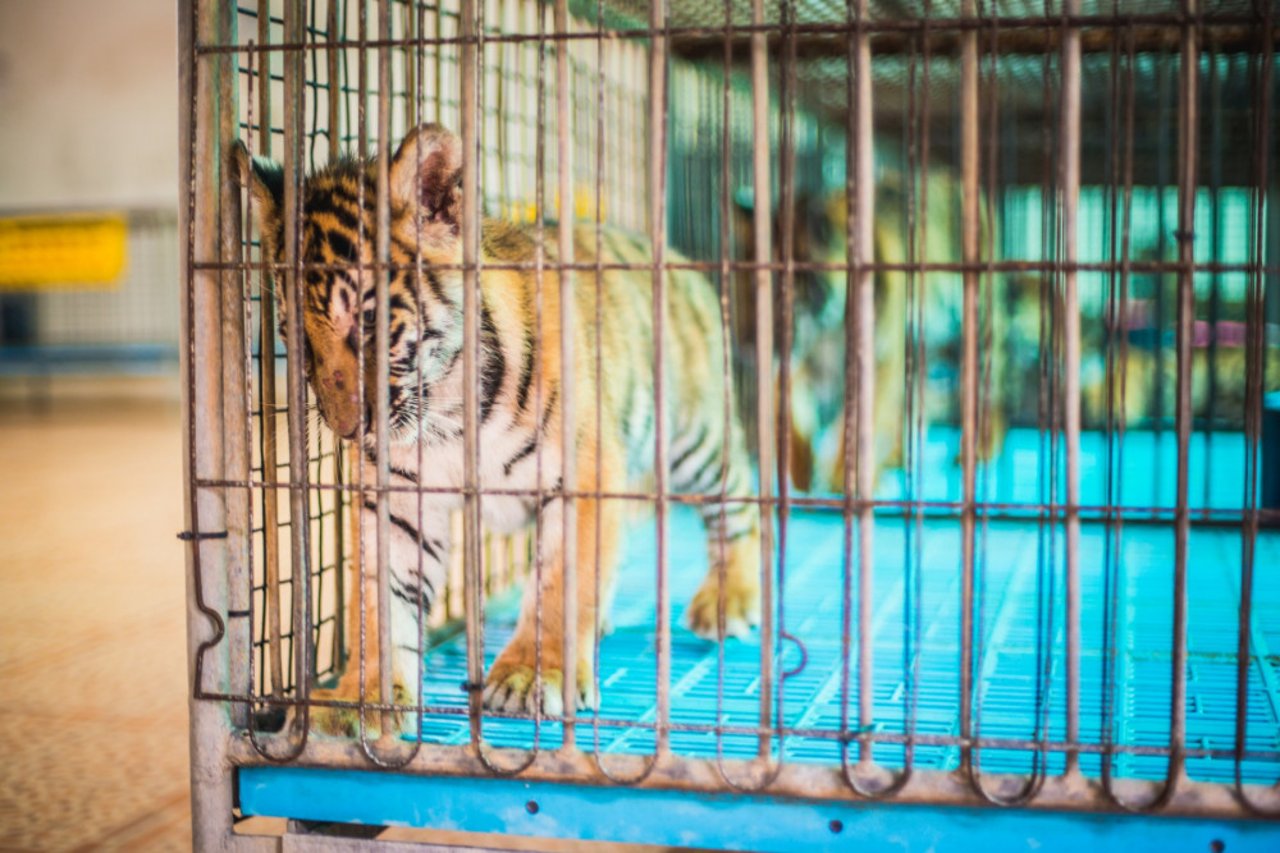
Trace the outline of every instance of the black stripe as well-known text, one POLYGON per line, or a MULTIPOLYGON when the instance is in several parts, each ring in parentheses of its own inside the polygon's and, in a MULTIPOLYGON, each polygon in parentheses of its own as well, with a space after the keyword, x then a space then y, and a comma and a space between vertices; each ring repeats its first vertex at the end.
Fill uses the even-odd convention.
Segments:
POLYGON ((503 468, 505 476, 510 476, 512 470, 515 465, 528 456, 535 450, 540 439, 539 431, 535 431, 524 445, 504 464, 503 468))
POLYGON ((685 449, 671 464, 670 469, 673 475, 691 456, 702 448, 708 437, 708 426, 704 423, 692 444, 685 449))
POLYGON ((326 237, 331 250, 336 258, 356 262, 358 258, 354 244, 349 240, 346 234, 335 229, 331 229, 326 232, 326 237))
POLYGON ((411 581, 402 582, 390 577, 389 588, 393 594, 415 608, 421 604, 424 613, 429 613, 435 594, 434 588, 428 579, 423 578, 428 589, 425 593, 421 586, 411 581))
MULTIPOLYGON (((414 472, 391 465, 390 464, 389 469, 391 474, 401 477, 411 482, 416 484, 418 480, 417 476, 414 472)), ((362 451, 365 459, 369 464, 377 465, 376 453, 367 446, 362 445, 362 451)), ((376 505, 366 501, 365 504, 366 508, 376 510, 376 505)))
POLYGON ((453 308, 455 303, 446 296, 439 278, 433 270, 429 269, 424 269, 423 274, 428 284, 429 289, 434 297, 447 308, 453 308))
POLYGON ((544 508, 554 501, 560 499, 561 495, 557 494, 562 490, 563 484, 562 478, 558 478, 550 493, 543 496, 539 504, 539 509, 544 508))
POLYGON ((531 320, 525 324, 524 333, 524 344, 523 361, 516 394, 516 405, 518 411, 523 412, 526 407, 533 374, 534 358, 534 349, 535 343, 533 329, 533 321, 531 320))
MULTIPOLYGON (((358 233, 359 229, 359 218, 352 209, 348 207, 347 202, 354 208, 354 201, 344 198, 340 201, 337 195, 333 193, 320 193, 307 200, 308 213, 313 214, 327 213, 334 216, 342 227, 346 228, 349 232, 358 233)), ((346 257, 355 258, 354 248, 351 254, 346 257)))
POLYGON ((546 429, 558 399, 558 388, 552 388, 537 427, 524 446, 510 459, 504 465, 504 475, 510 476, 511 471, 516 464, 535 450, 537 445, 546 429))
POLYGON ((619 422, 624 434, 630 443, 634 443, 639 437, 630 434, 632 414, 634 405, 635 377, 635 371, 627 371, 627 380, 623 396, 619 422))
POLYGON ((505 376, 506 365, 495 323, 485 301, 481 299, 481 345, 484 361, 482 369, 482 396, 480 410, 481 422, 486 422, 505 376))
MULTIPOLYGON (((410 522, 395 514, 388 512, 389 520, 410 538, 417 542, 428 557, 439 562, 442 542, 424 537, 412 526, 410 522)), ((366 500, 363 507, 367 510, 377 512, 377 505, 371 501, 366 500)))
POLYGON ((688 489, 694 493, 704 492, 710 489, 713 484, 719 480, 723 469, 723 465, 715 464, 719 462, 716 454, 712 454, 697 470, 687 482, 688 489))

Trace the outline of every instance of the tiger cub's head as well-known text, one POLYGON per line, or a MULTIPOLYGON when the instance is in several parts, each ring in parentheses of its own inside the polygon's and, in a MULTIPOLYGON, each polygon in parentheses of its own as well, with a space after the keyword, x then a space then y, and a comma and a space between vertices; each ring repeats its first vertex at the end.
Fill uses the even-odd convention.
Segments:
MULTIPOLYGON (((377 166, 373 160, 341 159, 304 179, 301 196, 301 215, 297 230, 305 370, 325 421, 336 434, 351 441, 372 432, 376 374, 375 317, 378 274, 389 277, 390 333, 389 420, 394 437, 405 439, 418 436, 441 416, 446 401, 433 401, 431 390, 453 371, 462 347, 460 214, 461 210, 461 146, 457 137, 440 126, 422 125, 407 135, 390 161, 390 270, 376 270, 377 222, 377 166)), ((233 150, 233 168, 250 190, 252 212, 266 258, 275 264, 285 264, 284 172, 281 166, 263 158, 250 158, 242 143, 233 150)), ((288 299, 283 268, 275 269, 281 337, 287 342, 288 299)))

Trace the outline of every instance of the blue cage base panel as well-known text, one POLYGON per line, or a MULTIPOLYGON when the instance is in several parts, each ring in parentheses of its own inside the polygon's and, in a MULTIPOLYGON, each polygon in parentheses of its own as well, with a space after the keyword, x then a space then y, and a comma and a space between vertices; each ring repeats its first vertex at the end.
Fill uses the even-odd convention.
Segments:
MULTIPOLYGON (((774 797, 736 794, 694 794, 671 791, 527 782, 516 779, 470 779, 283 767, 241 769, 238 784, 243 814, 289 816, 299 820, 609 842, 786 853, 825 850, 897 850, 972 853, 1025 850, 1046 853, 1165 851, 1229 851, 1233 853, 1271 853, 1280 848, 1280 826, 1269 822, 1174 818, 1146 819, 1130 815, 1065 813, 1014 809, 939 808, 908 805, 788 800, 774 797)), ((476 843, 492 850, 491 838, 476 843)))
MULTIPOLYGON (((847 803, 796 803, 756 797, 568 786, 512 780, 467 780, 279 768, 242 770, 241 795, 245 813, 745 849, 813 849, 861 838, 902 838, 906 849, 935 849, 929 838, 960 840, 936 849, 969 849, 962 840, 980 822, 984 839, 1006 827, 1020 849, 1035 837, 1043 850, 1102 846, 1202 850, 1230 835, 1226 849, 1280 850, 1280 825, 1165 818, 1156 823, 1128 818, 847 803), (747 816, 778 831, 753 841, 733 832, 747 816), (524 811, 530 799, 563 804, 558 818, 524 811), (510 805, 486 811, 487 791, 510 805), (359 778, 378 789, 355 789, 359 778)), ((1102 747, 1114 744, 1114 776, 1157 781, 1166 776, 1173 673, 1175 536, 1168 520, 1157 523, 1124 522, 1117 535, 1095 520, 1081 525, 1080 730, 1082 773, 1096 780, 1103 772, 1102 747)), ((1050 745, 1066 740, 1065 529, 1061 523, 989 519, 978 523, 974 589, 973 710, 979 770, 991 774, 1063 773, 1066 755, 1050 745)), ((960 523, 954 519, 910 519, 880 511, 874 521, 871 617, 873 731, 892 740, 872 745, 872 758, 883 767, 947 772, 960 766, 959 730, 962 588, 960 523)), ((847 569, 845 521, 839 511, 793 511, 778 532, 784 546, 776 598, 775 705, 783 730, 769 740, 775 761, 839 767, 846 742, 850 765, 858 760, 858 578, 856 562, 847 569)), ((671 611, 670 748, 677 757, 752 759, 760 748, 760 634, 719 645, 701 640, 683 627, 682 614, 706 570, 705 538, 695 512, 679 506, 669 513, 667 560, 671 611)), ((1236 774, 1237 661, 1244 538, 1239 527, 1192 525, 1187 556, 1186 773, 1193 780, 1232 784, 1236 774)), ((607 754, 649 755, 655 751, 657 713, 656 542, 653 516, 637 515, 628 532, 611 621, 599 651, 600 708, 578 714, 577 748, 607 754)), ((1256 537, 1243 782, 1274 785, 1280 773, 1280 532, 1265 529, 1256 537)), ((425 744, 469 744, 465 638, 459 633, 438 638, 425 659, 424 714, 419 735, 425 744)), ((494 746, 553 751, 563 742, 559 723, 485 716, 483 738, 494 746)), ((1032 438, 1012 433, 1001 459, 990 465, 988 487, 1017 501, 1032 499, 1012 472, 1025 471, 1032 438)), ((1203 491, 1211 507, 1239 510, 1243 465, 1231 447, 1217 452, 1227 472, 1203 491)), ((512 597, 490 604, 485 625, 485 661, 490 664, 512 633, 517 603, 512 597)), ((940 463, 930 499, 950 500, 952 467, 940 463)), ((1102 442, 1087 442, 1082 472, 1104 464, 1102 442)), ((1140 449, 1125 463, 1131 479, 1141 482, 1140 449)), ((899 490, 891 476, 881 487, 882 495, 899 490)), ((1138 435, 1134 448, 1152 444, 1138 435)))

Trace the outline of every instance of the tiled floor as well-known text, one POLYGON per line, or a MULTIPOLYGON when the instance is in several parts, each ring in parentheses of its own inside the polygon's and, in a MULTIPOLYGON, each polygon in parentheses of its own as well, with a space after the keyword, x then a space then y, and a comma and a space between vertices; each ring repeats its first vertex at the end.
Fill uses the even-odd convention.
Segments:
POLYGON ((54 400, 41 410, 14 398, 0 399, 0 850, 185 850, 190 849, 183 551, 174 534, 181 528, 181 433, 178 407, 170 401, 54 400))

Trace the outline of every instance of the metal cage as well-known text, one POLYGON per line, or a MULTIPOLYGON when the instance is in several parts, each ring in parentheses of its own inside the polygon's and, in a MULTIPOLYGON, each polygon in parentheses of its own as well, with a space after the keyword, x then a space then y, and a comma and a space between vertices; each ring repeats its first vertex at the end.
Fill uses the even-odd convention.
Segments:
POLYGON ((1280 835, 1280 229, 1280 15, 1266 0, 964 0, 636 3, 629 0, 260 0, 180 5, 183 318, 193 815, 198 848, 277 846, 250 817, 286 818, 282 843, 361 850, 389 826, 741 849, 808 849, 892 840, 914 849, 1025 844, 1075 850, 1082 831, 1105 844, 1272 850, 1280 835), (460 279, 456 477, 443 486, 393 463, 391 279, 426 282, 421 243, 409 266, 391 261, 396 142, 426 121, 452 128, 460 140, 456 263, 431 267, 460 279), (305 255, 307 176, 343 155, 371 159, 353 265, 369 314, 355 319, 359 440, 338 439, 316 394, 303 288, 333 267, 305 255), (530 441, 536 487, 497 486, 480 474, 495 447, 482 440, 494 329, 482 282, 505 271, 537 282, 532 312, 553 304, 559 335, 529 338, 529 363, 558 354, 562 443, 530 441), (605 441, 602 289, 633 280, 645 289, 633 335, 650 337, 651 439, 641 447, 643 476, 623 490, 602 488, 581 446, 605 441), (687 278, 714 297, 717 328, 704 331, 725 436, 740 422, 750 473, 748 494, 728 494, 728 475, 677 489, 678 469, 706 439, 680 432, 674 308, 687 278), (740 505, 758 518, 760 624, 743 639, 700 641, 679 624, 679 609, 710 558, 719 577, 716 630, 728 632, 724 522, 700 551, 697 512, 740 505), (407 699, 393 690, 392 537, 405 534, 430 552, 422 507, 441 498, 441 582, 418 604, 415 684, 407 699), (545 673, 539 644, 528 708, 494 709, 483 689, 498 650, 512 635, 520 591, 562 667, 545 673), (567 544, 609 502, 626 505, 610 636, 603 637, 607 592, 578 589, 603 573, 600 556, 567 544), (273 258, 253 222, 253 195, 232 159, 235 147, 280 161, 282 249, 273 258), (533 247, 525 260, 497 258, 483 235, 488 220, 515 223, 533 247), (525 500, 530 523, 515 532, 495 527, 484 506, 525 500), (558 540, 556 600, 544 602, 545 542, 558 540), (642 257, 605 257, 606 233, 626 233, 642 257), (314 718, 350 712, 347 737, 313 732, 314 718), (594 235, 596 256, 584 262, 562 222, 594 235), (417 500, 418 529, 394 513, 394 500, 417 500), (597 699, 578 708, 580 667, 597 699), (594 323, 594 352, 574 335, 594 323), (359 696, 339 693, 358 670, 359 696))

